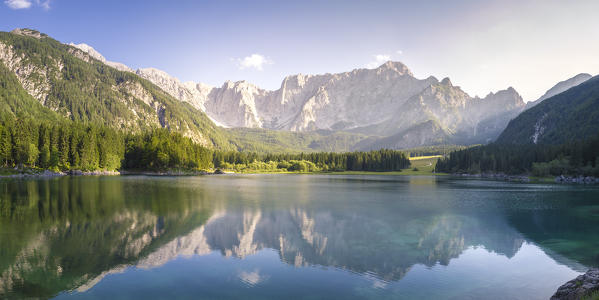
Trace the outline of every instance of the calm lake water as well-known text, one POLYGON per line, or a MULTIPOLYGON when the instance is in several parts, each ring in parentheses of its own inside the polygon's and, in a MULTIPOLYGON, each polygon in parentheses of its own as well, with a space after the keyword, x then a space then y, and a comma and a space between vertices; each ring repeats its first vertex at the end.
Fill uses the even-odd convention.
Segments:
POLYGON ((599 266, 599 187, 512 183, 443 177, 278 175, 229 175, 194 177, 72 177, 32 180, 0 179, 0 298, 7 298, 154 299, 478 299, 548 299, 560 285, 593 266, 599 266))

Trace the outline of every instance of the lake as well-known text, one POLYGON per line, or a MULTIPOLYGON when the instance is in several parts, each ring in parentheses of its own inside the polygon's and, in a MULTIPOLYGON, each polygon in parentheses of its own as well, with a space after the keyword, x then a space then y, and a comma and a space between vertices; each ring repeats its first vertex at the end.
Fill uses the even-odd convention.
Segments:
POLYGON ((105 177, 68 177, 44 179, 0 179, 0 298, 120 299, 422 299, 548 299, 559 286, 589 268, 599 266, 599 187, 564 185, 515 183, 450 177, 404 176, 288 175, 233 175, 186 177, 111 176, 105 177))

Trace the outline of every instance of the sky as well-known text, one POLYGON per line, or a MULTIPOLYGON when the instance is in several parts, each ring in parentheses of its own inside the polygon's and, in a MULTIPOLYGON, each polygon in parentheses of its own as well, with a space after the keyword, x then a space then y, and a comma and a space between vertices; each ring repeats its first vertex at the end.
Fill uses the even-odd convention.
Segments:
POLYGON ((501 0, 407 1, 363 0, 241 1, 219 0, 215 1, 103 0, 0 0, 0 31, 9 31, 15 28, 34 28, 64 43, 85 43, 92 46, 109 60, 123 63, 133 68, 156 67, 184 81, 194 81, 219 86, 226 80, 246 80, 266 89, 278 89, 284 76, 296 74, 315 74, 345 72, 357 68, 373 68, 388 60, 403 62, 419 79, 432 75, 440 79, 447 77, 469 94, 482 96, 512 86, 521 94, 525 101, 535 100, 557 82, 581 73, 599 74, 599 1, 595 0, 501 0))

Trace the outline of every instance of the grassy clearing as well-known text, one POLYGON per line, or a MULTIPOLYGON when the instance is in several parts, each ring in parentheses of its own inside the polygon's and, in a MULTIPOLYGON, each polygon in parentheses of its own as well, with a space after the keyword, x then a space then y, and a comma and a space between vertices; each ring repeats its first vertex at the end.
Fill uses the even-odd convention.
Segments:
POLYGON ((432 175, 437 161, 441 156, 437 155, 435 156, 429 156, 411 157, 410 159, 411 165, 411 169, 402 170, 402 173, 406 175, 432 175))
POLYGON ((434 168, 437 161, 441 156, 439 154, 434 156, 428 156, 412 157, 410 158, 411 166, 409 169, 404 169, 400 172, 381 172, 359 171, 347 171, 339 172, 323 173, 326 174, 331 174, 336 175, 340 174, 345 175, 345 174, 350 175, 447 175, 442 173, 433 173, 434 168))
POLYGON ((434 155, 430 156, 425 156, 409 157, 410 161, 427 160, 435 159, 434 160, 436 163, 436 160, 442 157, 442 155, 434 155))

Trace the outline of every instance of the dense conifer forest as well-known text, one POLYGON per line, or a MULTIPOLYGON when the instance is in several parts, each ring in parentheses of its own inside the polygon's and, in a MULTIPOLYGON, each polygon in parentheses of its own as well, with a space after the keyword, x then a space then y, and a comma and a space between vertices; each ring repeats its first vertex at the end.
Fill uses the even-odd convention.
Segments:
POLYGON ((453 152, 448 156, 438 161, 436 167, 436 172, 455 173, 486 173, 531 174, 538 176, 560 175, 565 174, 572 175, 599 176, 599 134, 593 138, 559 145, 533 144, 516 145, 510 144, 500 144, 496 143, 453 152))
POLYGON ((384 150, 365 152, 329 153, 268 154, 252 152, 223 151, 207 148, 176 132, 161 128, 156 128, 138 133, 124 133, 106 126, 67 121, 53 122, 6 118, 0 124, 0 165, 5 168, 37 168, 57 171, 74 170, 92 171, 99 170, 167 170, 171 169, 202 170, 217 168, 238 170, 289 171, 311 172, 316 171, 398 171, 410 166, 409 158, 402 151, 384 150))
POLYGON ((410 167, 410 162, 408 157, 404 152, 393 150, 382 149, 377 151, 336 153, 332 152, 298 153, 300 154, 266 154, 242 152, 222 152, 218 151, 214 152, 214 166, 218 168, 233 169, 268 170, 273 171, 277 170, 311 172, 312 171, 398 171, 410 167))

